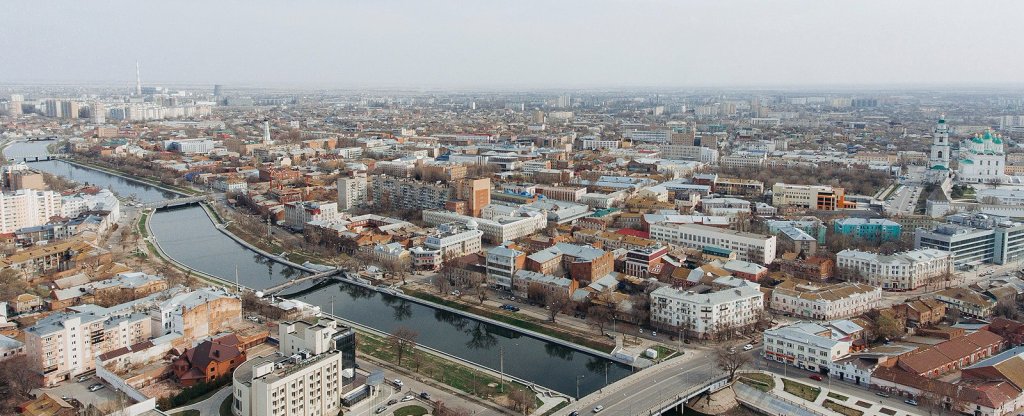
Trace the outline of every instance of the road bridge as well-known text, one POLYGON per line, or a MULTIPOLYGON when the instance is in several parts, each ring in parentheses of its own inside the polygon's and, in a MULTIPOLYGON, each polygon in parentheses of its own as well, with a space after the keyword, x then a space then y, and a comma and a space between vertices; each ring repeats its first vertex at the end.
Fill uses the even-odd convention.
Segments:
POLYGON ((14 161, 28 162, 45 161, 60 159, 67 159, 69 156, 66 154, 57 153, 57 154, 28 155, 24 155, 9 159, 9 160, 14 161))
POLYGON ((199 195, 201 196, 181 197, 182 198, 169 199, 144 203, 141 205, 145 208, 161 209, 164 208, 198 203, 204 201, 208 198, 208 195, 199 195))
POLYGON ((288 281, 272 287, 262 290, 264 296, 275 294, 289 287, 303 282, 329 278, 343 271, 342 269, 338 268, 288 281))

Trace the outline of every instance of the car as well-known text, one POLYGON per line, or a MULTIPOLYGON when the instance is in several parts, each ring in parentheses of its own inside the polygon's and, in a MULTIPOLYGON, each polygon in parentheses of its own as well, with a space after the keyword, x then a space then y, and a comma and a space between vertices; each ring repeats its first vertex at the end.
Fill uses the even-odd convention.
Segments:
POLYGON ((816 374, 812 374, 808 376, 810 379, 818 381, 822 381, 822 377, 820 375, 816 374))
POLYGON ((97 384, 90 385, 88 389, 90 392, 94 392, 103 389, 105 386, 102 384, 97 383, 97 384))
POLYGON ((394 379, 393 382, 394 385, 398 387, 402 387, 404 385, 402 381, 399 379, 394 379))
POLYGON ((748 343, 749 344, 744 345, 743 348, 744 351, 749 351, 753 349, 753 345, 748 343))
POLYGON ((396 404, 399 402, 397 399, 392 399, 388 401, 387 404, 389 406, 396 404))
POLYGON ((732 346, 730 346, 729 348, 728 346, 727 352, 731 353, 735 353, 736 352, 736 348, 732 346))
POLYGON ((876 392, 876 396, 887 398, 891 396, 890 395, 882 392, 876 392))
POLYGON ((684 339, 683 342, 685 344, 690 344, 690 340, 688 339, 684 339))
POLYGON ((573 411, 569 413, 568 416, 579 416, 579 412, 577 411, 573 411))
POLYGON ((380 414, 386 411, 387 407, 385 406, 379 406, 375 411, 376 414, 380 414))
POLYGON ((916 400, 912 399, 908 399, 904 401, 907 404, 913 406, 918 406, 918 402, 916 400))
POLYGON ((410 394, 403 397, 400 401, 402 402, 406 402, 414 400, 415 398, 414 396, 410 394))
POLYGON ((604 408, 604 406, 602 405, 598 405, 593 408, 593 413, 597 413, 601 412, 604 408))
POLYGON ((83 376, 79 376, 77 379, 78 382, 83 382, 90 379, 93 376, 89 375, 81 375, 83 376))
POLYGON ((657 337, 657 333, 656 331, 652 331, 651 334, 652 337, 657 337))
POLYGON ((431 395, 427 392, 421 392, 419 397, 425 400, 431 400, 431 395))

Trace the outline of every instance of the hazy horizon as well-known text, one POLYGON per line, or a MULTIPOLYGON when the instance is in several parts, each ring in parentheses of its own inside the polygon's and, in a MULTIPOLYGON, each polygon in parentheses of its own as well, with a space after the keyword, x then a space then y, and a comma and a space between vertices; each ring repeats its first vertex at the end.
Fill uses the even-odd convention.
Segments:
POLYGON ((700 2, 638 0, 478 2, 428 1, 333 2, 314 0, 303 2, 236 1, 157 3, 129 2, 23 2, 7 4, 0 20, 0 84, 53 84, 134 85, 136 60, 141 62, 144 85, 227 85, 251 87, 423 89, 726 88, 923 88, 947 85, 984 88, 1024 83, 1020 73, 1024 57, 1015 51, 1024 30, 1016 21, 1024 12, 1024 3, 1005 1, 978 3, 944 1, 870 2, 762 1, 700 2))

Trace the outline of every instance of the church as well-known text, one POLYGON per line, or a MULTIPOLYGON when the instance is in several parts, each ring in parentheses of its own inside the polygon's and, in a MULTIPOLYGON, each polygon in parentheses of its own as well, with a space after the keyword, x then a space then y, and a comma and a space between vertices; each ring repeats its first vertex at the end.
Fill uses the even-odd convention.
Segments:
POLYGON ((987 130, 981 135, 977 135, 971 139, 962 141, 960 146, 957 176, 958 181, 965 183, 982 183, 1005 182, 1007 178, 1005 172, 1006 156, 1002 138, 987 130))

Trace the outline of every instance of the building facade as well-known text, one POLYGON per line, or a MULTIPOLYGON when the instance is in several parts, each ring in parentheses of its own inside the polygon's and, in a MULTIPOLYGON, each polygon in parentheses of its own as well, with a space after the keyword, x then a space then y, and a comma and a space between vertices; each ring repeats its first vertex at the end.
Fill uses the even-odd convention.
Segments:
POLYGON ((739 260, 754 262, 762 264, 770 264, 776 259, 777 237, 737 231, 695 224, 675 224, 664 223, 650 225, 650 237, 655 240, 697 249, 701 249, 710 246, 733 251, 739 260))
POLYGON ((889 291, 904 291, 916 289, 935 279, 943 277, 951 272, 952 260, 949 253, 933 249, 921 249, 890 255, 885 255, 855 250, 844 250, 836 254, 836 267, 850 281, 864 283, 889 291))

